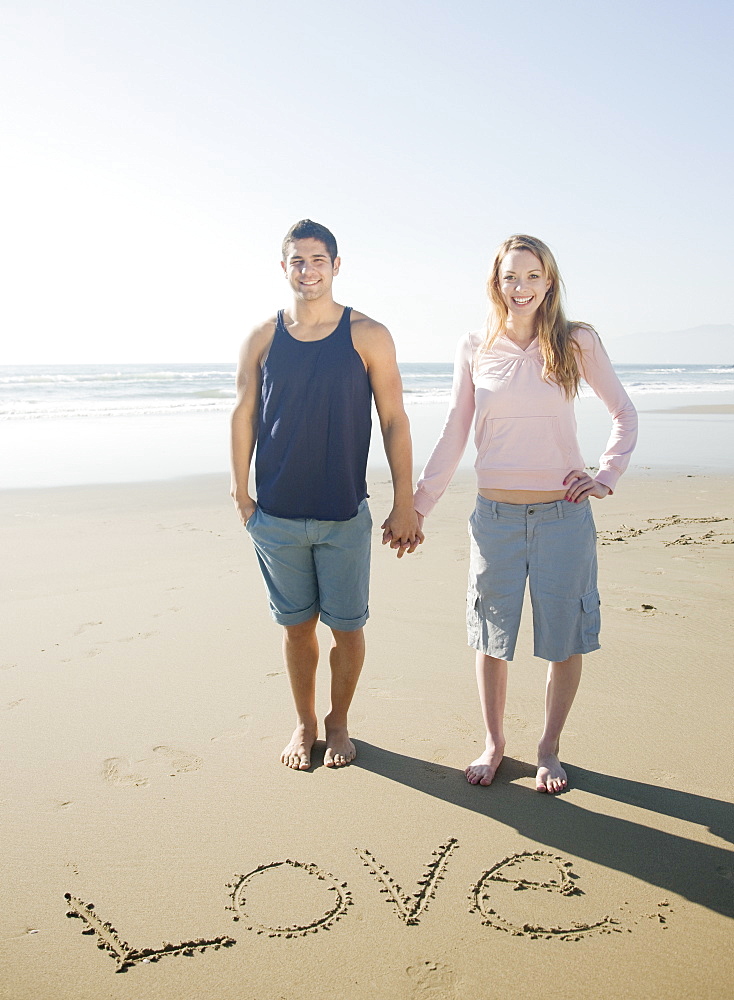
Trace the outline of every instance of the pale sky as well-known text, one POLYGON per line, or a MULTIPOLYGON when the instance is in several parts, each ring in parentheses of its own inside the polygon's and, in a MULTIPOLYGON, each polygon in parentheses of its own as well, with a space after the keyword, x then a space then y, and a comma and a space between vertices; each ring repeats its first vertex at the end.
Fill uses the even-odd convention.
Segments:
POLYGON ((244 333, 288 301, 279 263, 281 237, 293 221, 310 216, 335 231, 343 261, 335 296, 389 325, 401 360, 450 360, 457 337, 484 321, 486 271, 495 246, 512 232, 530 232, 552 246, 567 284, 570 315, 594 323, 604 338, 732 322, 734 255, 732 84, 734 5, 730 2, 595 2, 571 0, 528 5, 487 0, 321 0, 317 2, 218 0, 0 0, 0 191, 2 218, 1 364, 211 361, 234 361, 244 333))

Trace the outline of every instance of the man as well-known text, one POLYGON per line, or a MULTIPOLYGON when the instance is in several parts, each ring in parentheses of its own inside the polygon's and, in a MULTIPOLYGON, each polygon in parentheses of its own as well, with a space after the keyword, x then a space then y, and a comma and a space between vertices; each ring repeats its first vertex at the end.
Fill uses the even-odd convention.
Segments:
POLYGON ((374 397, 395 494, 392 510, 383 524, 383 539, 401 556, 423 541, 412 499, 412 446, 392 337, 383 325, 334 301, 331 287, 340 267, 336 242, 329 229, 305 219, 291 227, 283 242, 281 264, 291 292, 291 305, 254 329, 242 345, 237 375, 237 400, 232 418, 232 495, 237 511, 252 538, 269 596, 272 618, 284 627, 283 652, 296 710, 296 727, 280 761, 293 769, 308 770, 318 729, 315 705, 315 682, 319 651, 315 628, 319 619, 331 628, 331 708, 325 719, 325 765, 343 767, 357 755, 348 733, 347 715, 364 660, 364 625, 367 621, 371 525, 365 477, 371 427, 371 401, 374 397), (257 503, 248 493, 248 481, 254 448, 257 503))

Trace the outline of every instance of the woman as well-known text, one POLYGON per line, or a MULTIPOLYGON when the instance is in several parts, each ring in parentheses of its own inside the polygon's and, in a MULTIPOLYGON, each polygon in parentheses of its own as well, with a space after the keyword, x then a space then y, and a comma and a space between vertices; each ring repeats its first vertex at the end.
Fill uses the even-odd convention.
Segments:
POLYGON ((562 304, 562 280, 550 249, 538 239, 518 234, 504 241, 495 255, 487 285, 491 306, 487 331, 463 337, 457 348, 451 403, 445 426, 416 488, 415 506, 422 523, 448 486, 463 453, 473 422, 479 495, 470 522, 471 550, 467 616, 469 645, 476 649, 477 682, 487 732, 485 752, 465 769, 471 784, 490 785, 504 754, 503 722, 508 662, 513 659, 526 582, 529 577, 533 614, 535 655, 549 660, 545 706, 545 727, 538 746, 537 791, 555 793, 565 790, 568 779, 558 757, 560 736, 577 691, 582 668, 582 654, 598 649, 600 618, 597 586, 596 535, 589 499, 609 496, 628 464, 637 436, 637 416, 594 329, 565 319, 562 304), (608 408, 614 427, 595 478, 586 473, 577 441, 574 402, 582 376, 608 408))

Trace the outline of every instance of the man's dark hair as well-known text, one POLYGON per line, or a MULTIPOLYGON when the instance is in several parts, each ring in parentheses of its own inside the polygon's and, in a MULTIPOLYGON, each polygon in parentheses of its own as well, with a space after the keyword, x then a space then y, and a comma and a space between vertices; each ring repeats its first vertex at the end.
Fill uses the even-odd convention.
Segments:
POLYGON ((324 244, 331 260, 332 264, 338 255, 338 250, 336 240, 332 233, 324 226, 309 219, 304 219, 295 223, 289 230, 282 243, 282 259, 286 261, 289 251, 289 247, 295 240, 309 238, 317 239, 324 244))

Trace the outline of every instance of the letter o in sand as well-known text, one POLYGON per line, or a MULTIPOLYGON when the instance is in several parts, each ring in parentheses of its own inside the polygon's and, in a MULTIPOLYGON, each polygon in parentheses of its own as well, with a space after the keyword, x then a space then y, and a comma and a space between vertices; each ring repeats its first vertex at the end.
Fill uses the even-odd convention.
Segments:
POLYGON ((262 865, 244 875, 236 875, 234 881, 227 886, 231 891, 233 919, 245 922, 248 929, 274 937, 284 936, 288 937, 301 936, 328 928, 344 915, 352 900, 345 882, 338 882, 334 876, 312 864, 287 859, 262 865), (316 918, 309 918, 307 910, 313 912, 314 892, 320 890, 332 898, 324 900, 328 904, 316 918), (286 924, 278 923, 276 914, 287 911, 293 922, 286 924), (306 884, 312 878, 324 885, 306 884), (294 886, 294 872, 299 885, 294 886), (257 912, 261 919, 256 919, 252 912, 257 912))

